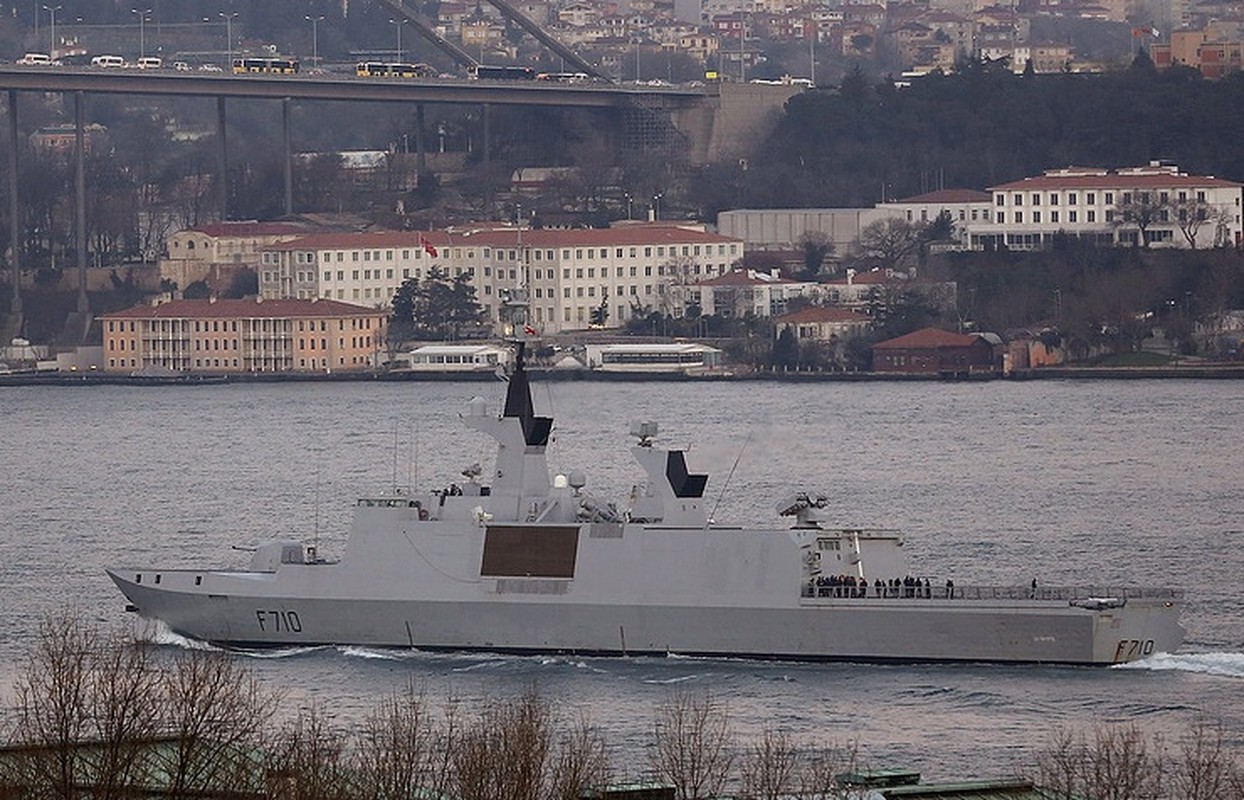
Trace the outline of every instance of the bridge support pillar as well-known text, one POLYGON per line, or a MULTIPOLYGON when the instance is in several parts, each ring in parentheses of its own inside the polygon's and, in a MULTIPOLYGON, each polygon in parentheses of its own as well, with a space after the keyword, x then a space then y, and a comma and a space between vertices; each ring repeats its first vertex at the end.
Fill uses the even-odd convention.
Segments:
POLYGON ((85 136, 84 132, 85 102, 84 92, 80 91, 74 93, 75 129, 75 170, 76 250, 79 284, 77 303, 77 310, 80 315, 89 314, 89 304, 86 291, 87 279, 86 205, 85 192, 85 136))
POLYGON ((287 217, 293 214, 292 171, 291 133, 290 114, 291 98, 286 97, 282 99, 283 164, 284 172, 284 213, 287 217))
POLYGON ((427 171, 426 158, 425 117, 425 105, 421 103, 416 105, 415 114, 415 136, 417 159, 417 170, 420 177, 427 171))
POLYGON ((5 331, 6 341, 10 341, 12 336, 19 336, 21 331, 22 308, 21 291, 21 246, 18 195, 18 158, 19 140, 17 120, 17 90, 9 90, 8 95, 9 137, 10 144, 8 160, 9 180, 10 238, 10 273, 12 284, 9 330, 5 331))
POLYGON ((226 103, 224 95, 217 97, 217 160, 216 181, 217 211, 220 223, 228 220, 228 166, 226 132, 226 103))

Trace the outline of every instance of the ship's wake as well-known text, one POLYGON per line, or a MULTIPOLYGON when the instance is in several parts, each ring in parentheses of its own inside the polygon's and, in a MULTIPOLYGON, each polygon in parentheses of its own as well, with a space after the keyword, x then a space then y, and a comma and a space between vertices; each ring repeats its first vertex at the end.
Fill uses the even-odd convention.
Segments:
POLYGON ((148 625, 145 629, 136 632, 135 639, 140 642, 162 646, 174 647, 189 651, 220 652, 227 652, 258 659, 278 659, 298 656, 324 649, 319 647, 295 647, 262 649, 224 648, 173 632, 164 622, 147 620, 148 625))
POLYGON ((1244 653, 1232 652, 1215 652, 1194 654, 1158 654, 1147 658, 1113 667, 1117 669, 1194 672, 1215 676, 1237 678, 1244 678, 1244 653))
POLYGON ((163 621, 146 621, 148 624, 147 628, 136 632, 135 637, 137 641, 157 645, 175 647, 186 650, 213 651, 218 652, 222 649, 205 642, 175 633, 163 621))

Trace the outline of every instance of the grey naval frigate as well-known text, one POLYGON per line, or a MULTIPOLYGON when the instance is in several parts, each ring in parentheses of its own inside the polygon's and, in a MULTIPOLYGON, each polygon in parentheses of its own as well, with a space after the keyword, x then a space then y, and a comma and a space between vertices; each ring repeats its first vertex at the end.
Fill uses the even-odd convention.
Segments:
POLYGON ((258 545, 246 569, 127 567, 107 570, 136 612, 190 638, 233 648, 340 645, 530 653, 547 652, 610 655, 665 654, 807 660, 1024 662, 1108 665, 1175 650, 1182 643, 1182 592, 1170 589, 963 585, 927 579, 906 562, 901 534, 890 530, 833 527, 827 523, 824 498, 796 491, 778 505, 774 526, 758 530, 711 521, 704 501, 708 476, 690 471, 683 451, 656 446, 656 424, 635 424, 633 454, 645 476, 621 507, 589 494, 582 473, 551 476, 545 458, 554 420, 535 413, 520 340, 500 415, 474 397, 461 416, 466 426, 495 438, 497 451, 490 479, 481 482, 482 469, 467 469, 464 482, 425 492, 389 491, 357 499, 350 536, 339 559, 325 558, 313 544, 286 539, 258 545))

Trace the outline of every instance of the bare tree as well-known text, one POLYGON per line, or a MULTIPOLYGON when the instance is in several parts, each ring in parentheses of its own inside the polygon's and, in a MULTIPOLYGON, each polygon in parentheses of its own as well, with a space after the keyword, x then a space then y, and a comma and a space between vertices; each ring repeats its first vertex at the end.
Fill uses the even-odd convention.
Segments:
POLYGON ((759 800, 778 800, 791 794, 797 783, 800 755, 787 734, 767 727, 758 741, 752 744, 741 763, 741 780, 744 797, 759 800))
POLYGON ((605 742, 599 731, 591 725, 587 717, 579 717, 559 739, 554 759, 551 766, 547 796, 551 800, 578 800, 583 794, 583 790, 595 786, 601 786, 607 783, 610 775, 610 766, 605 742))
POLYGON ((854 772, 858 763, 858 745, 853 743, 845 747, 829 746, 813 748, 802 752, 799 767, 799 795, 805 800, 835 800, 841 797, 839 776, 846 772, 854 772))
POLYGON ((1145 248, 1150 246, 1150 228, 1156 224, 1168 221, 1170 213, 1167 204, 1161 202, 1151 193, 1146 191, 1124 192, 1114 210, 1113 225, 1118 228, 1135 228, 1139 235, 1138 243, 1145 248))
POLYGON ((92 665, 87 684, 87 706, 90 710, 90 734, 96 745, 84 752, 94 799, 130 798, 133 786, 146 784, 150 771, 150 761, 145 756, 158 734, 157 674, 153 668, 150 648, 146 644, 130 642, 115 636, 99 639, 91 660, 92 665))
POLYGON ((1092 740, 1082 734, 1075 735, 1064 732, 1057 735, 1049 748, 1039 754, 1037 764, 1038 781, 1053 797, 1067 799, 1089 797, 1099 800, 1154 800, 1166 796, 1165 780, 1168 767, 1161 738, 1146 739, 1134 725, 1123 728, 1101 727, 1094 730, 1092 740))
POLYGON ((653 767, 659 776, 674 786, 679 800, 697 800, 719 794, 729 778, 733 764, 732 734, 726 708, 710 693, 697 696, 679 691, 672 694, 658 710, 654 726, 653 767))
POLYGON ((367 796, 379 800, 410 800, 414 798, 444 795, 449 779, 448 760, 452 749, 445 736, 452 729, 447 725, 438 725, 424 694, 409 683, 403 692, 394 694, 380 703, 364 720, 355 738, 355 761, 367 796))
POLYGON ((1244 796, 1238 793, 1231 793, 1230 784, 1233 773, 1238 773, 1230 754, 1224 747, 1222 724, 1212 725, 1205 720, 1198 720, 1182 740, 1179 755, 1173 769, 1170 782, 1173 795, 1186 800, 1212 800, 1216 798, 1244 796))
POLYGON ((275 694, 261 690, 253 675, 230 654, 210 651, 192 651, 177 658, 162 677, 160 701, 166 711, 162 723, 173 743, 164 765, 171 795, 178 796, 243 785, 254 776, 253 754, 258 750, 266 721, 278 702, 275 694))
POLYGON ((15 742, 23 746, 6 782, 27 788, 32 796, 60 800, 71 800, 77 796, 76 781, 83 767, 78 746, 90 728, 90 713, 88 707, 90 661, 97 644, 96 631, 80 622, 79 616, 67 609, 41 622, 35 644, 16 683, 17 700, 15 742))
POLYGON ((346 739, 340 732, 332 728, 325 716, 318 708, 312 707, 284 729, 268 756, 269 791, 280 800, 347 800, 353 796, 350 771, 346 767, 344 755, 346 739))
POLYGON ((1174 217, 1174 221, 1188 243, 1189 247, 1193 249, 1197 249, 1197 235, 1203 227, 1214 219, 1218 209, 1211 204, 1196 198, 1180 199, 1173 200, 1169 205, 1169 215, 1174 217))
POLYGON ((512 702, 491 705, 457 739, 453 757, 455 780, 455 794, 464 800, 492 800, 502 797, 512 800, 539 800, 543 797, 552 739, 552 715, 547 704, 533 688, 512 702))
POLYGON ((884 267, 902 270, 909 266, 912 257, 918 250, 921 244, 921 227, 898 217, 890 217, 868 224, 860 231, 857 242, 861 257, 866 261, 879 261, 884 267))

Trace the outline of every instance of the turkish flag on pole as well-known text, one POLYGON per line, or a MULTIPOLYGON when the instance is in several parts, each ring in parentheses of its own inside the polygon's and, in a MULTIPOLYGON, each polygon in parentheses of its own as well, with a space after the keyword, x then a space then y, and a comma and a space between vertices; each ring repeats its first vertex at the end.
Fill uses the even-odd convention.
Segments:
POLYGON ((433 258, 438 257, 438 252, 431 242, 422 235, 424 234, 419 234, 418 241, 426 253, 433 258))

